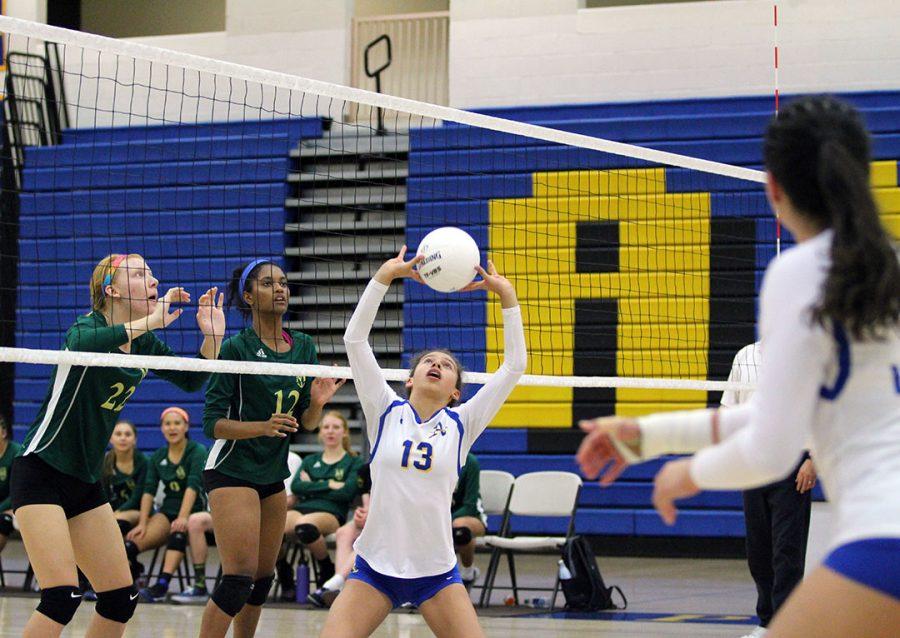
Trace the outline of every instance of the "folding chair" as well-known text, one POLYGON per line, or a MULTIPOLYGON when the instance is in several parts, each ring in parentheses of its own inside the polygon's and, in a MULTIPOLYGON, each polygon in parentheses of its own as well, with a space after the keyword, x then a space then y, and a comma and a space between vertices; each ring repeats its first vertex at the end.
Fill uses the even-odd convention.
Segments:
MULTIPOLYGON (((482 506, 486 515, 503 515, 508 505, 515 479, 511 473, 503 471, 487 470, 481 470, 479 475, 480 491, 482 506)), ((484 546, 484 537, 478 537, 475 544, 480 547, 484 546)))
MULTIPOLYGON (((575 515, 582 482, 578 475, 566 472, 534 472, 521 475, 515 480, 499 535, 485 537, 485 545, 494 549, 479 604, 483 607, 489 605, 498 569, 501 553, 506 553, 515 602, 519 604, 514 557, 515 553, 561 548, 574 534, 575 515), (514 516, 569 516, 567 531, 564 537, 513 536, 510 517, 514 516)), ((559 587, 559 574, 554 564, 555 581, 550 609, 554 609, 559 587)))

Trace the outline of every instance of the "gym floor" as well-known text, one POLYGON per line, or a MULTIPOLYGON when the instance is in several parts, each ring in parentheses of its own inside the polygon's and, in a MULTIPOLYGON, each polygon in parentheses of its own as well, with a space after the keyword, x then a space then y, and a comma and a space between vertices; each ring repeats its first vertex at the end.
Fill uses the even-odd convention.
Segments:
MULTIPOLYGON (((504 606, 503 602, 512 592, 501 587, 508 581, 505 569, 500 568, 491 608, 479 611, 486 636, 493 637, 554 638, 558 637, 605 636, 624 638, 654 636, 743 636, 754 626, 755 587, 742 560, 621 558, 598 557, 598 562, 607 585, 619 585, 628 600, 628 610, 587 614, 551 613, 546 609, 504 606)), ((129 625, 125 636, 153 636, 157 638, 171 638, 197 635, 203 607, 166 604, 141 604, 129 625)), ((21 542, 13 540, 2 554, 7 586, 0 601, 0 636, 19 636, 37 602, 36 594, 21 592, 22 577, 7 571, 24 567, 24 554, 21 542)), ((271 603, 264 610, 257 637, 309 635, 314 637, 323 624, 326 612, 298 605, 271 603)), ((522 556, 517 559, 517 574, 521 585, 528 587, 552 586, 556 562, 553 556, 522 556)), ((373 636, 415 638, 433 635, 418 613, 394 612, 373 636)), ((81 635, 87 626, 93 603, 84 603, 64 635, 81 635)), ((550 597, 550 592, 526 591, 519 594, 522 599, 536 596, 550 597)), ((485 571, 488 555, 479 553, 476 563, 485 571)), ((209 572, 215 574, 218 559, 212 550, 209 572)), ((172 589, 178 591, 177 578, 172 589)), ((558 604, 564 603, 560 594, 558 604)))

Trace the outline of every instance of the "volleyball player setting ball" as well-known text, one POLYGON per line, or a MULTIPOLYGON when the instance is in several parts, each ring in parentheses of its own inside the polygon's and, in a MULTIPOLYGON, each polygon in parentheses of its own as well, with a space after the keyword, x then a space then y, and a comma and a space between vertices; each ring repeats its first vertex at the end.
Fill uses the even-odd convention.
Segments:
POLYGON ((653 502, 666 523, 673 524, 677 513, 674 502, 705 489, 745 489, 763 485, 787 476, 810 441, 825 491, 839 513, 831 549, 823 564, 806 577, 775 617, 767 633, 768 638, 895 637, 900 627, 900 269, 894 247, 881 223, 869 184, 870 141, 858 112, 834 98, 816 97, 790 103, 771 123, 765 137, 768 200, 799 244, 773 261, 767 269, 759 302, 762 361, 756 393, 749 403, 733 408, 659 414, 637 419, 614 417, 581 423, 587 434, 577 457, 587 477, 603 473, 602 483, 612 482, 628 464, 667 453, 696 453, 693 458, 666 463, 656 477, 653 502))
MULTIPOLYGON (((203 420, 204 433, 215 441, 207 460, 204 479, 224 575, 206 605, 199 634, 204 637, 223 636, 234 621, 234 636, 253 636, 274 577, 274 567, 284 531, 286 512, 285 480, 290 474, 288 467, 289 437, 300 425, 311 431, 319 424, 323 407, 341 386, 344 380, 270 375, 213 374, 207 389, 203 420)), ((259 361, 293 364, 318 364, 313 338, 306 334, 283 328, 283 318, 291 295, 284 271, 270 259, 258 259, 234 270, 229 287, 229 300, 251 324, 223 343, 221 359, 241 361, 259 361)))
MULTIPOLYGON (((118 416, 149 370, 143 369, 60 365, 55 368, 48 393, 24 441, 22 454, 12 466, 11 499, 30 562, 42 588, 40 602, 22 634, 31 637, 58 636, 73 616, 81 600, 75 563, 82 569, 96 592, 97 604, 86 637, 121 636, 138 602, 119 528, 101 482, 104 454, 118 416)), ((140 254, 106 256, 94 269, 90 284, 92 312, 79 318, 66 334, 65 350, 101 353, 122 352, 138 355, 175 356, 171 350, 152 331, 165 328, 181 315, 182 310, 169 311, 172 304, 190 302, 190 295, 181 288, 171 288, 160 300, 157 281, 140 254)), ((213 287, 198 299, 197 323, 204 337, 199 354, 208 360, 217 358, 225 326, 221 297, 213 287)), ((156 374, 188 392, 198 391, 209 376, 205 373, 159 370, 156 374)))
MULTIPOLYGON (((426 351, 414 360, 405 387, 409 398, 401 398, 387 384, 367 339, 383 297, 394 279, 409 278, 423 282, 415 267, 426 260, 425 254, 405 262, 406 246, 397 256, 382 265, 366 288, 346 329, 344 339, 371 446, 370 465, 373 484, 366 524, 355 544, 357 559, 343 590, 331 608, 320 636, 331 638, 370 636, 393 608, 409 603, 417 605, 430 629, 438 636, 467 638, 483 636, 474 609, 457 569, 450 518, 452 493, 468 452, 507 398, 526 368, 527 359, 521 315, 514 287, 489 263, 488 271, 475 266, 482 279, 463 287, 462 291, 486 290, 500 297, 504 322, 505 351, 503 364, 471 400, 454 408, 461 395, 461 365, 448 350, 426 351)), ((452 261, 456 254, 441 256, 452 261)))

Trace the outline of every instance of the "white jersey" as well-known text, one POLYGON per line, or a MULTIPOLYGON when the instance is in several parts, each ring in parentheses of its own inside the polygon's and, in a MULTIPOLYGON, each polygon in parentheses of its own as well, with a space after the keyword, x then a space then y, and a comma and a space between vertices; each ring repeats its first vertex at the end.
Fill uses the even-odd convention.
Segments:
POLYGON ((894 331, 881 341, 853 342, 838 325, 827 329, 811 322, 810 309, 819 301, 830 263, 832 231, 826 231, 779 256, 768 268, 762 289, 760 307, 762 363, 756 392, 747 404, 720 412, 723 431, 734 433, 721 444, 697 452, 690 469, 697 486, 707 489, 739 489, 764 485, 787 475, 808 446, 812 454, 826 494, 837 510, 836 545, 863 538, 900 537, 900 333, 894 331))
POLYGON ((369 283, 347 327, 344 338, 357 392, 366 418, 366 429, 371 448, 370 463, 372 486, 367 522, 353 548, 377 572, 391 577, 414 578, 438 575, 449 571, 456 563, 451 526, 452 495, 462 466, 471 447, 504 403, 526 367, 526 350, 519 306, 503 310, 505 347, 504 363, 488 382, 467 402, 457 408, 446 408, 433 415, 418 415, 407 400, 398 396, 387 384, 368 342, 368 335, 381 301, 388 287, 373 280, 369 283))
MULTIPOLYGON (((727 381, 738 383, 756 383, 758 379, 758 373, 761 361, 759 341, 743 347, 736 355, 727 381)), ((723 394, 720 402, 723 407, 734 407, 747 402, 753 394, 753 390, 747 389, 740 390, 726 390, 723 394)))

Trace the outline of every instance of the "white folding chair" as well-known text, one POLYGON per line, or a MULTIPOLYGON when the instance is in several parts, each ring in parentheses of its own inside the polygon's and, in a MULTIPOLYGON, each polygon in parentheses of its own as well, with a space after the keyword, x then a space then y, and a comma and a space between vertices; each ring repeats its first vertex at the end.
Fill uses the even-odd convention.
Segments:
MULTIPOLYGON (((502 552, 507 556, 515 603, 519 603, 514 558, 515 553, 561 548, 574 534, 575 515, 582 482, 578 474, 548 471, 527 473, 519 476, 515 481, 500 531, 498 535, 485 537, 485 545, 493 548, 491 559, 479 605, 483 607, 489 604, 502 552), (514 536, 511 527, 511 518, 513 516, 569 516, 566 536, 514 536)), ((554 564, 555 581, 550 609, 554 609, 559 587, 559 574, 554 564)))
MULTIPOLYGON (((481 470, 479 476, 481 502, 485 515, 503 515, 508 505, 515 478, 511 473, 503 471, 487 470, 481 470)), ((478 547, 484 547, 484 537, 478 537, 475 542, 478 547)))

